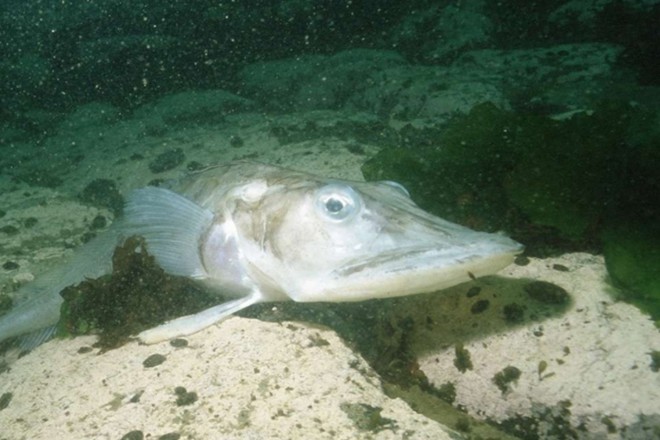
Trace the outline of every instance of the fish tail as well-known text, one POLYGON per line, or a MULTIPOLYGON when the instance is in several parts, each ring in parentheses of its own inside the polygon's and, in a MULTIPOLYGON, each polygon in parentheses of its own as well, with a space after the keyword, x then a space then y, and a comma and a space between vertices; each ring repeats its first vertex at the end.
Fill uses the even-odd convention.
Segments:
POLYGON ((76 250, 70 259, 62 263, 33 282, 19 289, 18 296, 26 299, 0 318, 0 341, 13 337, 39 331, 54 326, 59 319, 61 305, 63 300, 59 293, 65 288, 78 283, 88 278, 97 278, 111 271, 113 251, 122 236, 120 222, 115 222, 109 229, 76 250))

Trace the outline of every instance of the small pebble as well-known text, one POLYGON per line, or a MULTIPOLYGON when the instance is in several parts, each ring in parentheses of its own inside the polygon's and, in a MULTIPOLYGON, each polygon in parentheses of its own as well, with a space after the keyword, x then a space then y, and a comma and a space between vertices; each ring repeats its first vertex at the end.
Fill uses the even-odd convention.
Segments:
POLYGON ((10 392, 5 392, 7 393, 3 393, 0 397, 0 410, 2 410, 8 407, 14 395, 10 392))
POLYGON ((129 399, 129 402, 132 403, 139 403, 140 401, 140 399, 144 392, 144 390, 140 390, 129 399))
POLYGON ((164 355, 160 354, 153 354, 148 357, 143 361, 143 365, 145 368, 149 368, 157 366, 165 362, 166 358, 164 355))
POLYGON ((559 264, 553 264, 552 267, 553 270, 564 272, 568 272, 569 270, 569 268, 563 265, 559 264))
POLYGON ((180 338, 177 338, 170 340, 170 342, 169 342, 172 347, 179 348, 187 347, 188 346, 188 342, 186 339, 180 338))

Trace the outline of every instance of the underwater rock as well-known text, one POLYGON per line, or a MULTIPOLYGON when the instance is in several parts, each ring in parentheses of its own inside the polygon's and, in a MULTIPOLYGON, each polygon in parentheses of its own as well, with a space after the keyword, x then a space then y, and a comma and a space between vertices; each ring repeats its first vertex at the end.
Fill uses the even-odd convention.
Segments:
MULTIPOLYGON (((541 115, 550 115, 593 107, 597 100, 609 96, 619 99, 612 85, 613 76, 617 77, 617 85, 632 88, 634 76, 618 71, 616 62, 623 49, 619 45, 588 42, 579 42, 568 44, 549 44, 542 42, 539 47, 519 49, 502 49, 492 48, 468 51, 461 54, 451 67, 468 76, 477 75, 484 80, 496 78, 499 82, 498 89, 502 90, 510 107, 522 113, 541 115)), ((488 101, 491 97, 485 96, 480 102, 488 101)))
POLYGON ((449 440, 455 438, 442 424, 413 410, 401 399, 388 397, 372 368, 332 331, 320 326, 312 327, 296 322, 269 322, 234 317, 191 336, 188 348, 177 349, 164 342, 157 348, 168 360, 155 368, 142 368, 141 361, 154 352, 154 347, 131 343, 107 353, 79 355, 78 348, 92 344, 94 337, 50 341, 15 362, 10 370, 1 373, 0 394, 11 393, 9 405, 0 411, 0 423, 6 438, 122 438, 128 431, 138 428, 151 438, 179 433, 181 438, 214 439, 220 431, 223 438, 283 439, 288 438, 330 438, 347 439, 376 438, 384 440, 400 439, 403 433, 408 440, 449 440), (66 424, 64 420, 81 420, 85 422, 66 424), (63 413, 62 402, 72 402, 63 413), (325 345, 314 344, 313 339, 326 341, 325 345))
MULTIPOLYGON (((448 120, 457 113, 466 113, 475 105, 489 100, 502 108, 509 108, 509 103, 501 86, 504 78, 494 76, 491 70, 482 66, 425 66, 409 64, 400 54, 391 51, 355 49, 316 59, 308 59, 310 73, 299 69, 300 59, 277 61, 272 63, 289 63, 280 68, 291 78, 288 83, 279 86, 288 90, 278 101, 267 84, 283 79, 271 76, 255 85, 263 91, 255 96, 264 98, 290 110, 311 109, 356 109, 376 115, 390 126, 395 127, 411 123, 418 127, 433 127, 448 120)), ((253 69, 265 77, 268 72, 264 67, 259 72, 258 65, 253 69)), ((254 75, 252 67, 248 66, 243 70, 248 74, 254 75)), ((277 69, 278 65, 274 64, 272 69, 277 69)))
POLYGON ((547 18, 547 22, 554 35, 564 39, 568 38, 573 39, 577 38, 593 41, 610 42, 624 47, 620 62, 628 68, 635 70, 638 83, 648 85, 658 85, 660 76, 657 60, 657 24, 660 17, 660 6, 656 0, 607 0, 591 1, 571 0, 566 2, 558 2, 558 6, 547 18))
POLYGON ((478 0, 469 0, 456 4, 440 4, 432 2, 421 8, 417 9, 416 13, 404 15, 400 21, 386 37, 393 47, 398 48, 411 59, 419 60, 425 63, 448 63, 461 52, 466 50, 485 46, 492 42, 492 36, 495 29, 491 20, 485 12, 486 2, 478 0))
POLYGON ((401 55, 393 51, 381 50, 353 49, 340 52, 330 56, 308 55, 279 60, 260 62, 245 66, 239 74, 244 93, 263 103, 266 107, 275 110, 294 110, 337 109, 341 108, 357 95, 361 95, 369 87, 380 87, 380 83, 365 80, 377 76, 386 69, 397 66, 406 66, 407 62, 401 55))
POLYGON ((59 125, 58 130, 74 132, 90 129, 96 127, 105 127, 119 120, 120 116, 120 110, 110 104, 102 102, 92 102, 78 107, 72 112, 66 116, 64 120, 59 125))
POLYGON ((53 172, 45 169, 32 169, 20 173, 14 176, 12 180, 25 183, 30 186, 37 187, 52 188, 56 188, 62 185, 64 182, 61 178, 53 174, 53 172))
POLYGON ((234 113, 247 112, 254 110, 255 106, 254 102, 250 100, 221 89, 190 91, 175 93, 164 96, 135 110, 134 117, 150 119, 158 118, 165 127, 170 126, 180 127, 214 125, 224 122, 226 117, 234 113))
POLYGON ((414 324, 407 334, 408 357, 416 361, 418 370, 427 378, 427 389, 434 390, 449 382, 453 383, 455 391, 454 406, 479 419, 489 420, 509 434, 521 438, 604 438, 613 427, 620 433, 641 424, 651 431, 659 429, 660 390, 658 386, 657 353, 660 349, 660 334, 651 321, 634 306, 613 300, 602 256, 583 254, 567 254, 557 258, 543 259, 531 258, 528 266, 510 266, 500 273, 500 277, 484 278, 473 283, 482 287, 480 296, 491 299, 491 306, 479 315, 470 313, 470 298, 465 297, 465 285, 436 294, 409 298, 388 310, 392 322, 405 317, 414 317, 414 324), (532 280, 560 287, 570 295, 571 301, 560 304, 540 303, 524 290, 532 280), (569 273, 552 269, 553 263, 573 268, 569 273), (460 361, 469 352, 470 368, 460 361), (552 430, 561 433, 554 437, 545 436, 552 430), (516 322, 522 312, 525 322, 516 322), (606 415, 612 423, 601 422, 606 415))

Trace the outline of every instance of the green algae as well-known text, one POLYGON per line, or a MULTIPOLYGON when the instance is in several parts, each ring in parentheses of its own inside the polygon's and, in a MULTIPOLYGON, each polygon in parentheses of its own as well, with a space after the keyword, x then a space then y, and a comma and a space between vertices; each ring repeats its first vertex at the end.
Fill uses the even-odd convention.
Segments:
POLYGON ((508 393, 511 389, 510 384, 518 380, 522 373, 517 367, 511 366, 507 366, 502 370, 495 374, 491 381, 498 387, 498 389, 504 394, 508 393))
POLYGON ((181 148, 174 148, 176 149, 171 149, 164 152, 155 157, 153 161, 148 164, 149 169, 154 173, 161 173, 173 169, 182 164, 185 160, 185 154, 181 148))
POLYGON ((186 406, 191 405, 198 400, 198 396, 196 392, 189 392, 186 388, 181 386, 176 386, 173 393, 177 396, 175 402, 177 406, 186 406))
POLYGON ((621 288, 624 298, 641 308, 648 311, 658 325, 660 321, 660 227, 657 223, 638 226, 621 224, 610 227, 603 234, 603 249, 608 272, 614 284, 621 288))
POLYGON ((110 209, 116 216, 122 213, 124 204, 124 200, 114 181, 110 179, 99 178, 92 181, 83 189, 79 196, 80 200, 85 203, 97 207, 110 209))
POLYGON ((454 365, 461 373, 465 373, 468 370, 473 370, 473 364, 471 358, 470 352, 466 349, 462 343, 457 343, 455 346, 455 354, 454 365))
POLYGON ((509 139, 503 128, 506 124, 507 113, 502 112, 489 103, 474 108, 467 117, 456 120, 438 135, 435 143, 421 144, 413 148, 387 148, 363 165, 362 172, 367 180, 396 180, 408 188, 415 202, 428 211, 452 220, 484 229, 496 230, 504 226, 501 222, 505 217, 507 204, 502 185, 505 173, 514 163, 516 154, 510 147, 509 139))
POLYGON ((383 409, 379 407, 375 407, 364 403, 350 403, 346 402, 340 404, 340 409, 346 414, 348 418, 352 420, 356 428, 361 431, 376 433, 386 429, 395 430, 397 427, 396 422, 392 419, 386 418, 381 415, 383 409))
POLYGON ((655 350, 649 353, 651 360, 650 367, 653 372, 659 372, 660 370, 660 351, 655 350))

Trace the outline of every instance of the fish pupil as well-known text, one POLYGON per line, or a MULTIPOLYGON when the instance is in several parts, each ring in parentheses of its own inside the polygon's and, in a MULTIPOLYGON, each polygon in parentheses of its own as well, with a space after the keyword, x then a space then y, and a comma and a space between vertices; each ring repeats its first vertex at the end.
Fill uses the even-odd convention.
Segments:
POLYGON ((326 201, 325 205, 328 212, 333 213, 337 213, 341 211, 344 207, 344 203, 340 200, 335 198, 331 198, 326 201))

